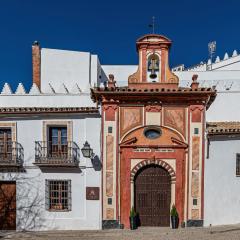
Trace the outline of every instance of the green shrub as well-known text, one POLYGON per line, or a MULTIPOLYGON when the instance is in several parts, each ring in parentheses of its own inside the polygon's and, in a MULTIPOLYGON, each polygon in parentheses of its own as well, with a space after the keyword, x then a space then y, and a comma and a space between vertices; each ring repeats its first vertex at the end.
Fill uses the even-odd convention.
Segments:
POLYGON ((134 207, 132 207, 130 211, 130 217, 136 217, 136 213, 134 207))
POLYGON ((176 217, 178 217, 178 213, 176 208, 174 204, 173 203, 171 210, 170 215, 176 217))

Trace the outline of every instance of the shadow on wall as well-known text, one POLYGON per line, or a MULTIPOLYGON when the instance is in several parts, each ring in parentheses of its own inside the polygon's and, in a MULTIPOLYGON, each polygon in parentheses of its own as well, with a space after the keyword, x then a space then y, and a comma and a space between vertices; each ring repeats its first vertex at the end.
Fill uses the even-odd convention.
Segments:
POLYGON ((93 167, 95 171, 101 171, 102 167, 102 164, 100 159, 98 155, 96 155, 91 159, 93 167))
POLYGON ((11 197, 3 195, 1 196, 5 196, 4 203, 4 210, 5 214, 0 214, 0 228, 6 224, 9 220, 9 215, 11 215, 11 211, 16 211, 16 229, 19 231, 26 231, 40 229, 46 227, 44 224, 45 221, 44 216, 45 204, 45 200, 43 196, 42 197, 39 190, 40 182, 40 174, 33 177, 27 177, 20 173, 9 173, 7 177, 8 181, 14 181, 17 183, 16 196, 15 200, 15 196, 11 197), (15 205, 15 209, 8 207, 15 205), (13 204, 13 201, 16 202, 16 204, 13 204))

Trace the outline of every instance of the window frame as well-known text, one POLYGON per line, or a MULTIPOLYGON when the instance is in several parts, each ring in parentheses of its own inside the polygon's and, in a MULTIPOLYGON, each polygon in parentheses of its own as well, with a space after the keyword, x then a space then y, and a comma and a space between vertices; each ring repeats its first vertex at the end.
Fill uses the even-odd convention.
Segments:
POLYGON ((47 128, 47 147, 48 155, 54 158, 55 157, 66 157, 68 154, 69 149, 68 148, 68 125, 49 125, 47 128), (55 136, 54 134, 54 130, 55 130, 57 134, 55 136), (65 134, 62 133, 65 132, 65 134), (56 141, 53 140, 55 139, 56 141))
POLYGON ((12 135, 12 128, 10 127, 0 127, 0 158, 6 160, 7 160, 12 158, 12 150, 13 146, 12 135))
POLYGON ((239 176, 240 178, 240 153, 236 153, 236 176, 239 176))
POLYGON ((72 211, 72 195, 71 184, 71 180, 67 179, 46 179, 45 182, 45 206, 47 211, 52 212, 67 212, 72 211), (49 189, 52 188, 52 189, 61 183, 62 184, 61 189, 59 189, 54 192, 58 191, 58 197, 58 202, 55 202, 55 205, 64 205, 63 201, 61 202, 59 201, 64 200, 68 199, 67 200, 67 208, 60 208, 52 207, 50 206, 54 206, 54 200, 56 200, 57 198, 51 197, 55 194, 53 194, 54 190, 49 189), (65 193, 63 192, 67 193, 67 195, 66 199, 62 199, 62 193, 65 193), (64 187, 67 187, 67 190, 63 190, 64 187), (65 185, 65 186, 63 185, 64 183, 65 185))

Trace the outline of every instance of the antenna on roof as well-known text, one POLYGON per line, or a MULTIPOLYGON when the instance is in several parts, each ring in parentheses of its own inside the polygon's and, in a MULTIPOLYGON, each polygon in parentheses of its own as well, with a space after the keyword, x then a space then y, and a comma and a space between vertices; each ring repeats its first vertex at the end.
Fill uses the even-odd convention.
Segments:
POLYGON ((211 68, 207 70, 212 70, 213 55, 215 54, 216 50, 216 41, 211 41, 213 42, 209 42, 208 45, 208 49, 211 62, 210 67, 211 68))
POLYGON ((155 32, 155 16, 153 16, 152 19, 152 23, 150 24, 149 25, 150 28, 152 28, 152 34, 156 33, 155 32))

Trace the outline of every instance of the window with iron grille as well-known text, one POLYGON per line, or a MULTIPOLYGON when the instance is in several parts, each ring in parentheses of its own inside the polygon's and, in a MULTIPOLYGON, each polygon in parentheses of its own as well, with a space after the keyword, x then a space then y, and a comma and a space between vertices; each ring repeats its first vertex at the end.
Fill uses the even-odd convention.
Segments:
POLYGON ((71 180, 46 180, 46 209, 52 211, 70 211, 71 209, 71 180))
POLYGON ((237 153, 236 156, 236 175, 239 176, 240 176, 240 153, 237 153))

